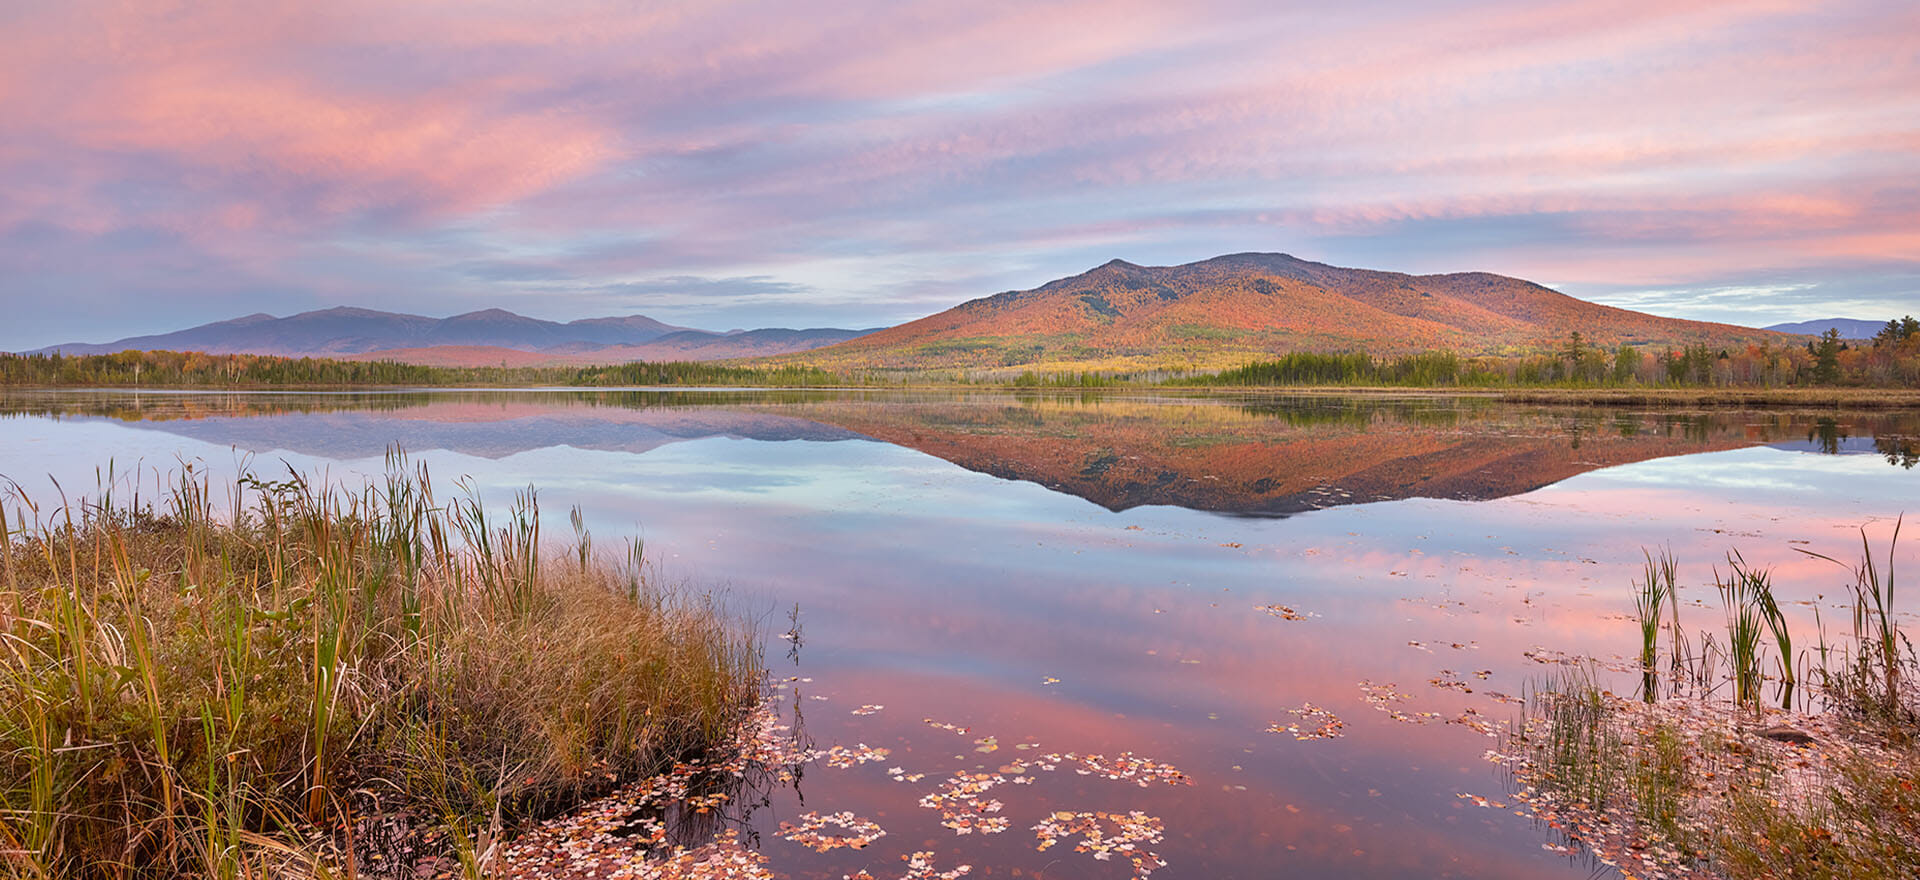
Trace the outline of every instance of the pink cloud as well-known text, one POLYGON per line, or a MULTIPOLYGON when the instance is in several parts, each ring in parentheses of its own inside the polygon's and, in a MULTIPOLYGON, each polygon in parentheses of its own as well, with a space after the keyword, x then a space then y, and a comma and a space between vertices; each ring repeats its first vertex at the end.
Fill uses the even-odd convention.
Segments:
POLYGON ((1916 8, 1788 2, 1376 4, 1295 14, 1224 0, 1187 7, 1138 2, 941 3, 824 5, 746 2, 615 5, 330 4, 49 5, 18 13, 0 36, 0 109, 13 123, 0 139, 0 233, 40 223, 102 238, 126 229, 166 229, 214 259, 293 283, 365 290, 368 280, 309 281, 315 261, 410 287, 463 286, 432 267, 533 252, 602 283, 710 268, 757 274, 789 265, 848 277, 950 277, 979 255, 1052 266, 1082 251, 1185 241, 1379 243, 1382 253, 1404 253, 1426 230, 1539 219, 1560 237, 1456 243, 1450 267, 1546 273, 1552 281, 1673 283, 1755 268, 1801 268, 1840 261, 1913 262, 1917 210, 1908 177, 1920 140, 1912 120, 1920 63, 1904 44, 1920 24, 1916 8))

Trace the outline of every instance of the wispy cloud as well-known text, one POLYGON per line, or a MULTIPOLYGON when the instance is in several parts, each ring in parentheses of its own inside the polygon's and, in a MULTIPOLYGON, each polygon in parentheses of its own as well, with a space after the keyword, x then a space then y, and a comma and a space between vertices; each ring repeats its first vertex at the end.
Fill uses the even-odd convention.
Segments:
POLYGON ((1029 286, 1115 256, 1152 263, 1255 248, 1411 272, 1485 268, 1587 291, 1633 290, 1638 306, 1675 315, 1722 316, 1714 290, 1739 290, 1783 319, 1911 303, 1917 291, 1889 284, 1919 266, 1920 58, 1911 49, 1920 7, 1892 2, 1497 0, 1452 4, 1371 0, 1301 13, 1238 0, 1169 4, 1130 0, 601 4, 202 3, 169 8, 81 1, 0 11, 0 298, 8 309, 0 349, 226 317, 238 300, 269 312, 352 301, 428 311, 520 304, 568 318, 603 307, 671 309, 679 322, 752 323, 748 307, 864 324, 895 320, 1003 288, 1029 286), (79 311, 112 302, 113 328, 79 311))

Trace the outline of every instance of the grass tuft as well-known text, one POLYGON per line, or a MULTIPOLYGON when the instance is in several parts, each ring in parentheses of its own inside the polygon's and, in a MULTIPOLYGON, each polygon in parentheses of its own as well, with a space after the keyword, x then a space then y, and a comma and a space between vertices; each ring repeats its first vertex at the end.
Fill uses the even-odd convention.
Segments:
POLYGON ((628 565, 595 565, 585 552, 561 565, 541 562, 537 500, 529 489, 502 518, 486 510, 474 494, 441 505, 427 476, 394 454, 385 479, 356 491, 248 476, 232 486, 233 505, 216 517, 208 478, 187 468, 157 506, 64 506, 49 515, 16 489, 0 512, 0 874, 44 879, 246 877, 401 874, 423 854, 477 877, 503 834, 521 820, 550 814, 724 740, 760 691, 761 659, 750 637, 710 603, 661 592, 628 565))

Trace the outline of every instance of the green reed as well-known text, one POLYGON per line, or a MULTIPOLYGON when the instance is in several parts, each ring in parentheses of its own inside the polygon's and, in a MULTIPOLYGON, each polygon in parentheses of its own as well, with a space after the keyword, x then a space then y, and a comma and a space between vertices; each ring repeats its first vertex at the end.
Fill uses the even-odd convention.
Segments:
POLYGON ((1722 599, 1725 616, 1727 643, 1727 656, 1731 669, 1736 704, 1757 707, 1761 678, 1761 636, 1765 622, 1760 596, 1770 590, 1767 572, 1750 570, 1736 551, 1728 556, 1731 573, 1723 580, 1716 569, 1715 583, 1722 599))
MULTIPOLYGON (((1675 638, 1679 638, 1677 595, 1677 564, 1669 551, 1664 551, 1657 560, 1651 553, 1643 550, 1645 565, 1643 578, 1635 583, 1636 616, 1641 630, 1641 646, 1642 692, 1644 701, 1651 702, 1656 698, 1658 678, 1657 668, 1658 646, 1663 615, 1670 604, 1672 609, 1671 619, 1675 638)), ((1675 654, 1677 660, 1681 648, 1676 643, 1675 654)))
MULTIPOLYGON (((1627 811, 1637 820, 1632 846, 1670 843, 1684 862, 1735 880, 1770 878, 1912 878, 1920 859, 1920 715, 1911 685, 1920 672, 1920 660, 1897 628, 1891 583, 1892 549, 1880 557, 1863 534, 1863 562, 1849 568, 1853 575, 1855 630, 1852 646, 1829 646, 1823 629, 1813 670, 1828 709, 1868 723, 1813 730, 1812 748, 1828 754, 1827 773, 1781 771, 1810 766, 1803 753, 1767 740, 1751 729, 1766 723, 1750 717, 1731 727, 1669 721, 1679 716, 1639 712, 1596 687, 1585 670, 1554 677, 1527 697, 1523 744, 1537 783, 1564 803, 1627 811)), ((1708 699, 1719 681, 1731 678, 1739 711, 1758 710, 1767 643, 1778 652, 1784 706, 1790 707, 1798 680, 1791 637, 1770 571, 1754 568, 1736 551, 1729 554, 1727 572, 1714 571, 1725 614, 1724 642, 1712 632, 1702 633, 1695 651, 1675 643, 1675 659, 1701 688, 1694 696, 1708 699)), ((1641 624, 1642 673, 1654 666, 1659 599, 1673 607, 1670 557, 1648 555, 1643 578, 1634 583, 1636 612, 1641 624)))

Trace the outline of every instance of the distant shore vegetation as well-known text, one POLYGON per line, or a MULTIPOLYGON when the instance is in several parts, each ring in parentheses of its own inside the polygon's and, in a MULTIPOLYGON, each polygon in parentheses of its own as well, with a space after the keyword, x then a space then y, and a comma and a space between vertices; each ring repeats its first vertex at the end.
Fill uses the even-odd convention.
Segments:
POLYGON ((1379 358, 1363 353, 1335 354, 1296 353, 1178 382, 1202 385, 1368 385, 1434 387, 1728 387, 1769 388, 1821 386, 1920 387, 1920 323, 1909 318, 1904 322, 1890 322, 1889 329, 1867 345, 1851 345, 1832 332, 1803 346, 1756 344, 1733 350, 1698 345, 1681 348, 1619 347, 1611 352, 1588 344, 1576 332, 1555 352, 1506 357, 1463 357, 1447 351, 1379 358))
POLYGON ((1293 352, 1214 371, 1187 366, 1107 368, 1099 362, 974 370, 889 368, 827 369, 784 355, 779 362, 637 362, 606 366, 466 367, 428 366, 395 362, 156 351, 74 356, 0 354, 0 387, 309 388, 339 387, 636 386, 857 387, 966 385, 1044 388, 1167 387, 1392 387, 1482 389, 1784 389, 1805 388, 1920 389, 1920 321, 1910 317, 1888 323, 1873 340, 1849 342, 1833 332, 1801 344, 1756 343, 1741 347, 1622 345, 1609 349, 1591 344, 1577 331, 1549 351, 1470 356, 1447 351, 1400 354, 1293 352))
POLYGON ((130 351, 99 355, 0 354, 0 386, 85 387, 223 387, 301 388, 390 386, 415 387, 691 385, 806 386, 846 383, 842 377, 817 368, 804 366, 748 367, 702 362, 638 362, 611 366, 553 367, 443 367, 387 361, 355 361, 318 358, 292 358, 262 355, 158 351, 130 351))

